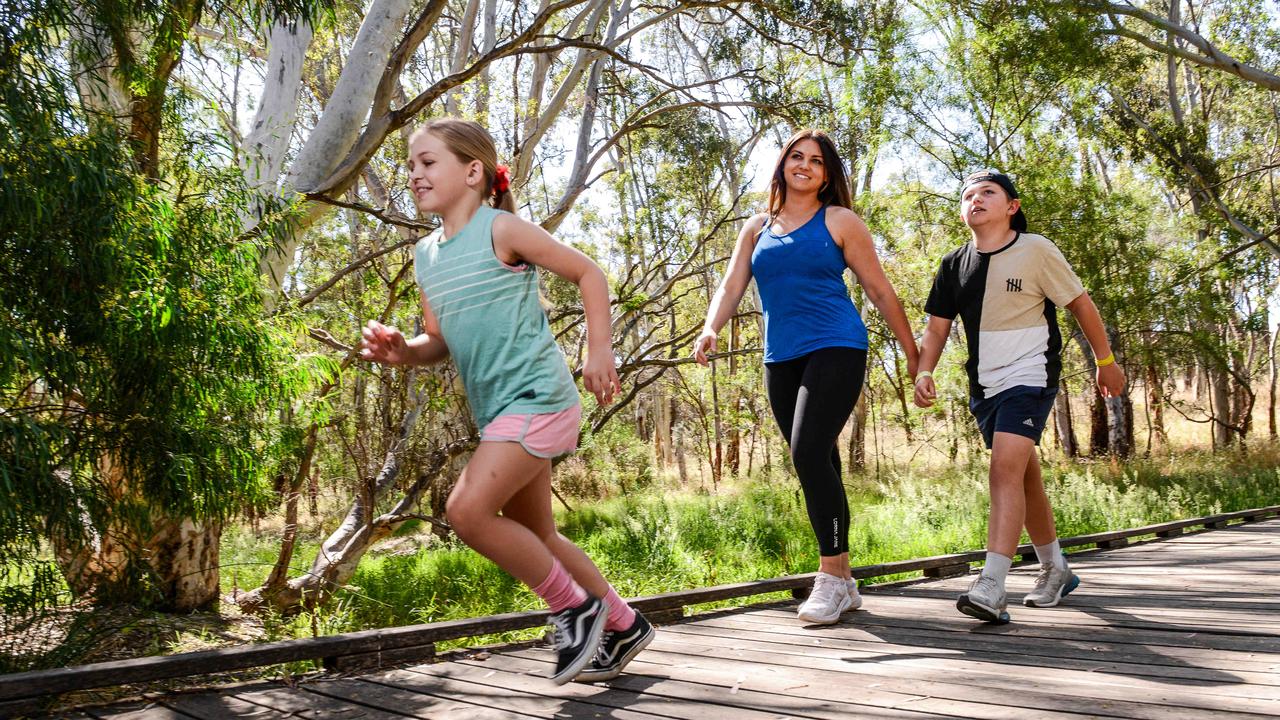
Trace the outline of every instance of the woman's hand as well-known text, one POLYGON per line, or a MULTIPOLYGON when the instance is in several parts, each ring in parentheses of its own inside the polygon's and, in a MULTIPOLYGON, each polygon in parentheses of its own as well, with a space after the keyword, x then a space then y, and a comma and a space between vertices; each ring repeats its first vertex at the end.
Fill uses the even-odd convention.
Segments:
POLYGON ((919 350, 912 343, 912 349, 915 349, 915 352, 907 352, 907 372, 909 377, 914 380, 917 376, 919 365, 919 350))
POLYGON ((410 350, 406 340, 402 333, 396 329, 386 326, 375 320, 370 320, 362 331, 362 337, 360 345, 360 357, 364 360, 389 365, 402 365, 410 362, 410 350))
POLYGON ((718 337, 717 334, 709 329, 704 329, 699 337, 695 340, 694 349, 694 359, 700 364, 704 366, 709 364, 708 354, 716 349, 718 337))

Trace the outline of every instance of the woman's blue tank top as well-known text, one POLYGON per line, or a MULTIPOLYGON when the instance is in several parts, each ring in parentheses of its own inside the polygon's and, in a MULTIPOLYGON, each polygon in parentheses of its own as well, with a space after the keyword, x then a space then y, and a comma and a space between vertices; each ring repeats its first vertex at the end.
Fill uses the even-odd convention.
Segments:
POLYGON ((866 350, 868 343, 867 330, 844 282, 844 272, 847 267, 841 250, 835 243, 825 223, 825 205, 807 223, 785 235, 775 235, 768 222, 762 230, 751 257, 751 269, 761 296, 765 331, 764 363, 779 362, 796 358, 825 347, 848 347, 866 350))

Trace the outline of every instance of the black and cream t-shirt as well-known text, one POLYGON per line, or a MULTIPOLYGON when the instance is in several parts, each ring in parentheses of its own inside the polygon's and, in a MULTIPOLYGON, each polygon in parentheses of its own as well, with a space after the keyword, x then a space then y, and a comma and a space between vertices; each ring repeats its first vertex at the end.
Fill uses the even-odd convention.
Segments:
POLYGON ((1058 248, 1047 237, 1019 232, 1011 242, 993 252, 979 252, 972 241, 944 256, 924 309, 928 314, 953 320, 958 315, 962 318, 969 354, 967 365, 971 396, 982 400, 1014 386, 1056 387, 1060 377, 1062 341, 1056 318, 1056 307, 1069 303, 1085 292, 1082 284, 1058 248))

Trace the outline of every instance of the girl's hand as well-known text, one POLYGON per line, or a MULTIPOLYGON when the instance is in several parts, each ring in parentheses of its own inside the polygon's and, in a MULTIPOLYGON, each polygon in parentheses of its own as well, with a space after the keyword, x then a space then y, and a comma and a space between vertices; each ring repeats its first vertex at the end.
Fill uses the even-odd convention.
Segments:
POLYGON ((707 366, 709 362, 707 355, 716 349, 718 337, 717 334, 709 329, 704 329, 700 336, 695 340, 694 349, 694 359, 703 366, 707 366))
POLYGON ((362 360, 388 365, 400 365, 407 364, 410 360, 407 342, 402 333, 394 328, 388 327, 375 320, 370 320, 362 331, 362 339, 360 345, 360 356, 362 360))
POLYGON ((616 371, 614 354, 610 348, 598 351, 588 351, 588 358, 582 372, 583 381, 586 389, 594 394, 599 405, 603 406, 611 403, 615 393, 621 393, 620 380, 616 371))

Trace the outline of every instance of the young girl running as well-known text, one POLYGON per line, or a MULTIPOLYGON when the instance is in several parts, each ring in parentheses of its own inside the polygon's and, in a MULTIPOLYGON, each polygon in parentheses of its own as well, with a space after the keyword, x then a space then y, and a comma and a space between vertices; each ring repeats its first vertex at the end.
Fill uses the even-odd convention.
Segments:
POLYGON ((755 278, 763 305, 765 381, 771 408, 790 449, 820 553, 820 564, 810 596, 798 609, 799 619, 814 624, 836 623, 844 611, 858 608, 862 602, 850 569, 848 546, 849 513, 836 442, 858 399, 864 378, 868 344, 867 331, 845 285, 844 272, 850 268, 874 305, 879 309, 907 356, 908 373, 914 377, 918 351, 902 306, 881 267, 868 228, 851 208, 851 192, 837 149, 828 135, 817 130, 802 130, 786 143, 774 169, 766 212, 749 219, 741 231, 724 278, 709 307, 704 328, 695 345, 695 358, 705 366, 721 327, 734 314, 751 279, 755 278))
POLYGON ((528 586, 549 605, 558 654, 552 679, 559 685, 574 679, 592 681, 613 678, 655 637, 652 626, 621 599, 586 554, 555 529, 551 508, 551 458, 576 449, 581 411, 577 389, 539 303, 536 267, 543 267, 580 286, 587 321, 588 358, 582 372, 585 388, 606 405, 620 388, 611 347, 608 289, 604 272, 582 253, 555 240, 540 227, 516 216, 507 167, 499 166, 493 138, 477 123, 455 119, 432 120, 410 138, 410 187, 420 213, 440 216, 441 230, 416 244, 415 274, 420 290, 424 332, 408 340, 397 330, 371 320, 363 331, 362 358, 392 365, 432 364, 453 356, 482 439, 448 499, 445 516, 460 539, 528 586))

